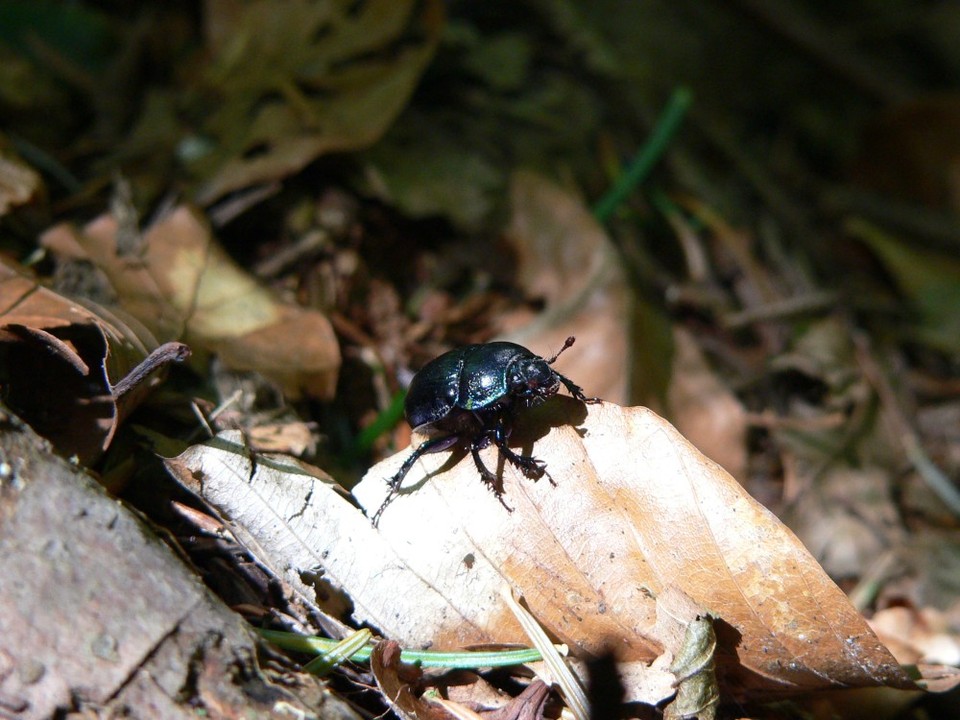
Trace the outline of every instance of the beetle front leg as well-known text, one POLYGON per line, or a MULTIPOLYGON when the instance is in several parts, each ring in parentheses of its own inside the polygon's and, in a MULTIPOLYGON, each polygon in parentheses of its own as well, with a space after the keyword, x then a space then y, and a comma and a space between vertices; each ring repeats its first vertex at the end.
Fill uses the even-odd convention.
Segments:
POLYGON ((582 402, 592 404, 602 402, 602 399, 597 397, 586 397, 581 387, 577 385, 561 374, 557 373, 557 377, 563 384, 571 395, 576 399, 582 402))

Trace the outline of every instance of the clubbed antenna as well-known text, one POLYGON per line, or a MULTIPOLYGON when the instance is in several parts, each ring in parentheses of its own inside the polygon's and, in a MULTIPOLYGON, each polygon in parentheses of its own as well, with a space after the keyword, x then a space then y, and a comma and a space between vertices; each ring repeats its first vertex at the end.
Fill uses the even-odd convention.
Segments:
POLYGON ((574 344, 575 340, 575 336, 569 336, 564 343, 560 350, 550 358, 545 361, 549 364, 553 364, 557 359, 563 352, 574 344))

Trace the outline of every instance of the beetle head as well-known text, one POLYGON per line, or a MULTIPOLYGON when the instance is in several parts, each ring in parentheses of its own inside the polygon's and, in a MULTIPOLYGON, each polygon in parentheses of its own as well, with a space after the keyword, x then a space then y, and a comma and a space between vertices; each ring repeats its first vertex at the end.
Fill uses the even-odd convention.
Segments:
POLYGON ((515 362, 509 369, 508 380, 510 395, 518 399, 528 405, 535 404, 559 392, 560 381, 558 374, 547 363, 544 359, 537 357, 524 358, 515 362))

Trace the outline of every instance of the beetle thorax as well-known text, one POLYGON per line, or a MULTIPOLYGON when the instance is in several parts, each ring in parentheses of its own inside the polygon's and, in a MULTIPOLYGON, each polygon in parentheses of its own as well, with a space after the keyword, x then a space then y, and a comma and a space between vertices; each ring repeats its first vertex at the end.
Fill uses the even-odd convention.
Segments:
POLYGON ((558 392, 560 383, 557 373, 541 358, 524 358, 514 361, 509 368, 508 375, 509 392, 513 396, 529 404, 537 402, 552 396, 558 392))

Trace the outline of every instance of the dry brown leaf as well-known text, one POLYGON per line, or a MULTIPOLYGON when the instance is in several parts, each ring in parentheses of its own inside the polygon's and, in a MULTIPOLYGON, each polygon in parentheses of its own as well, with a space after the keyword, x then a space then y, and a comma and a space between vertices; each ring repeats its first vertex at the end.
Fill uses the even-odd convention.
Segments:
MULTIPOLYGON (((302 573, 322 569, 323 580, 351 597, 355 620, 374 626, 406 646, 443 650, 496 643, 528 643, 527 636, 501 597, 505 585, 519 594, 541 625, 580 658, 616 652, 630 698, 653 704, 666 699, 662 687, 636 671, 652 661, 672 663, 662 650, 676 652, 677 642, 657 630, 658 613, 669 594, 678 592, 715 619, 717 672, 722 692, 742 697, 844 686, 912 687, 909 680, 844 595, 792 533, 721 468, 704 457, 671 426, 648 410, 605 404, 588 407, 566 398, 555 398, 523 415, 511 439, 515 446, 544 460, 557 485, 521 477, 511 466, 501 467, 509 513, 480 481, 469 454, 458 451, 423 456, 407 478, 407 487, 387 509, 377 529, 329 483, 299 469, 295 461, 259 458, 255 464, 242 446, 229 447, 223 436, 167 462, 175 476, 230 518, 236 535, 248 538, 262 561, 280 569, 290 583, 302 585, 302 573)), ((390 479, 408 454, 404 452, 374 467, 354 493, 369 515, 382 503, 390 479)), ((495 447, 482 451, 488 467, 498 467, 495 447)))
POLYGON ((445 12, 439 0, 417 3, 410 0, 375 0, 359 5, 341 0, 318 2, 314 0, 284 1, 268 0, 234 3, 210 0, 208 8, 211 61, 205 80, 218 102, 203 110, 210 113, 201 126, 201 136, 214 140, 207 153, 197 159, 193 170, 206 178, 196 199, 206 205, 231 192, 250 185, 281 179, 302 169, 321 154, 362 149, 379 139, 406 104, 438 44, 445 12))
MULTIPOLYGON (((303 573, 321 568, 323 580, 351 597, 355 621, 369 624, 406 646, 451 649, 498 643, 528 643, 526 634, 500 596, 505 585, 519 594, 541 625, 580 658, 614 651, 623 664, 626 691, 633 700, 655 704, 665 700, 664 685, 637 671, 652 661, 669 664, 678 644, 657 629, 657 617, 670 593, 680 593, 715 619, 717 670, 723 692, 743 697, 842 686, 910 686, 909 681, 851 604, 789 530, 747 494, 727 473, 703 456, 670 425, 646 409, 605 404, 587 407, 568 398, 556 398, 524 414, 510 442, 544 460, 556 485, 519 476, 511 466, 502 467, 509 513, 480 481, 469 454, 458 451, 423 456, 407 478, 407 487, 387 509, 377 529, 329 483, 301 470, 293 460, 251 458, 241 445, 228 446, 225 435, 167 462, 175 476, 230 518, 236 535, 248 538, 263 562, 277 568, 291 584, 303 584, 303 573)), ((354 493, 369 515, 381 505, 390 479, 409 451, 376 465, 354 493)), ((498 467, 495 447, 482 451, 488 467, 498 467)))
POLYGON ((442 707, 418 697, 416 684, 420 677, 420 672, 416 667, 403 665, 400 660, 400 646, 394 641, 385 641, 378 644, 372 652, 370 662, 372 671, 379 687, 391 708, 399 717, 408 720, 459 720, 456 716, 442 707))
MULTIPOLYGON (((410 571, 447 593, 450 573, 471 586, 473 627, 458 619, 414 618, 412 607, 385 630, 403 642, 448 647, 483 641, 489 634, 501 642, 522 642, 513 622, 475 579, 481 561, 522 595, 543 626, 579 652, 598 653, 613 645, 624 660, 651 660, 660 650, 649 638, 655 619, 655 596, 673 585, 718 619, 718 670, 727 688, 749 693, 882 684, 907 688, 908 679, 859 614, 792 533, 715 464, 705 458, 667 423, 644 408, 623 409, 611 404, 590 407, 588 416, 575 401, 555 401, 530 413, 515 443, 546 461, 557 487, 544 480, 534 483, 505 466, 506 500, 515 510, 508 514, 480 482, 471 460, 443 454, 425 456, 407 479, 416 489, 403 493, 383 515, 379 531, 410 571), (469 573, 458 562, 469 553, 477 559, 469 573)), ((354 493, 366 509, 377 508, 384 495, 384 478, 391 477, 407 453, 403 453, 375 467, 354 493)), ((486 463, 495 463, 495 448, 486 453, 486 463)))
POLYGON ((514 174, 511 184, 512 217, 506 233, 517 253, 516 280, 526 295, 544 301, 544 310, 535 317, 522 310, 503 317, 499 323, 503 338, 529 347, 539 354, 548 356, 561 347, 567 336, 574 335, 577 339, 576 351, 565 354, 558 364, 559 370, 585 388, 587 394, 619 403, 627 402, 629 349, 627 327, 629 294, 622 268, 605 232, 581 199, 538 174, 523 170, 514 174))
POLYGON ((38 285, 36 281, 0 262, 0 365, 4 369, 0 382, 6 402, 66 456, 76 455, 82 464, 93 463, 109 445, 119 423, 142 399, 142 391, 150 389, 150 383, 141 383, 137 393, 124 391, 122 382, 155 346, 156 342, 144 328, 129 324, 104 308, 87 307, 38 285))
POLYGON ((677 326, 674 331, 674 352, 667 398, 670 418, 680 432, 708 457, 719 464, 741 482, 746 478, 747 462, 747 426, 745 409, 739 400, 716 376, 708 364, 694 337, 685 329, 677 326))
POLYGON ((318 397, 330 397, 334 392, 340 361, 339 347, 330 322, 319 312, 283 303, 233 262, 215 240, 201 213, 182 205, 152 225, 144 234, 142 253, 132 258, 117 251, 118 223, 112 215, 100 216, 78 233, 63 225, 53 229, 42 240, 46 244, 66 245, 64 234, 76 240, 108 277, 123 307, 164 340, 185 336, 188 343, 217 352, 230 367, 240 370, 256 370, 277 381, 293 396, 301 392, 318 397))

